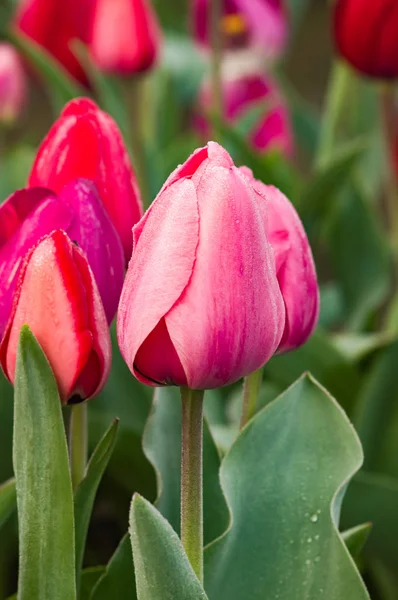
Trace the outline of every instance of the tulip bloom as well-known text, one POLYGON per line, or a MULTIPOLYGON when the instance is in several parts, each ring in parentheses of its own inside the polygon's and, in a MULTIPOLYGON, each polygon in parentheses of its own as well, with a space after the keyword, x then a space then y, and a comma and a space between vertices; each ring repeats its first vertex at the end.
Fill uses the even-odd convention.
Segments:
POLYGON ((21 61, 17 52, 10 44, 4 43, 0 43, 0 122, 5 123, 12 123, 17 119, 22 110, 26 95, 26 89, 25 76, 21 61))
POLYGON ((169 177, 152 205, 134 229, 134 249, 124 285, 118 312, 117 327, 119 347, 128 366, 139 380, 149 385, 175 384, 197 389, 212 388, 231 383, 259 368, 272 356, 278 347, 284 330, 285 310, 275 271, 273 252, 268 240, 256 194, 249 180, 235 167, 229 154, 218 144, 211 142, 206 147, 198 150, 169 177))
POLYGON ((89 46, 93 60, 104 71, 121 75, 129 75, 149 69, 156 60, 159 49, 160 34, 155 14, 148 0, 94 0, 91 22, 91 28, 89 46))
POLYGON ((17 284, 20 267, 27 252, 45 235, 56 229, 64 229, 71 239, 77 243, 85 254, 94 273, 104 305, 109 324, 115 315, 122 287, 124 275, 124 255, 119 238, 100 200, 93 184, 84 180, 79 180, 67 185, 58 196, 44 188, 33 188, 19 191, 14 194, 0 206, 0 339, 4 332, 11 310, 14 292, 17 284))
POLYGON ((369 76, 384 79, 398 78, 398 3, 394 0, 337 0, 334 9, 334 36, 336 45, 339 52, 354 68, 369 76))
MULTIPOLYGON (((258 47, 267 58, 278 57, 285 48, 287 37, 287 23, 283 0, 223 0, 223 7, 220 25, 220 34, 224 41, 224 45, 228 48, 258 47)), ((194 34, 197 42, 208 47, 210 35, 209 29, 210 17, 210 6, 211 0, 193 0, 193 20, 194 34)))
POLYGON ((90 13, 92 0, 22 0, 19 4, 15 23, 16 29, 23 33, 45 49, 76 79, 82 83, 87 83, 87 78, 71 47, 72 40, 77 40, 87 43, 88 39, 90 13))
MULTIPOLYGON (((253 148, 261 152, 272 149, 278 149, 286 156, 290 156, 293 151, 293 137, 289 114, 283 99, 279 91, 272 80, 261 73, 251 73, 232 79, 223 78, 223 90, 224 116, 227 122, 233 124, 240 120, 249 111, 263 102, 265 111, 258 118, 249 135, 249 140, 253 148)), ((212 92, 208 81, 206 80, 203 85, 199 98, 198 114, 194 117, 194 126, 203 137, 208 138, 210 127, 206 117, 212 106, 212 92)))
POLYGON ((275 187, 254 179, 250 170, 243 166, 240 171, 246 175, 258 194, 258 201, 268 235, 268 239, 274 251, 277 277, 282 294, 286 310, 286 318, 284 332, 278 348, 278 353, 282 353, 298 347, 305 343, 315 328, 319 314, 319 292, 315 267, 310 245, 301 221, 293 205, 283 193, 275 187))
POLYGON ((18 283, 11 317, 4 337, 0 347, 0 361, 5 374, 10 381, 14 383, 17 349, 20 331, 24 324, 28 325, 37 339, 48 359, 57 381, 62 403, 76 403, 96 395, 103 387, 109 374, 111 359, 111 346, 109 330, 97 287, 93 275, 83 254, 64 232, 57 230, 43 238, 30 252, 25 259, 18 283))
POLYGON ((93 180, 108 213, 120 237, 124 250, 126 261, 130 258, 132 246, 132 227, 142 216, 142 206, 135 175, 130 162, 129 157, 120 132, 114 120, 106 113, 100 110, 91 99, 81 98, 70 102, 64 109, 60 117, 51 128, 39 149, 29 179, 29 187, 46 187, 57 193, 68 183, 78 178, 84 178, 93 180))

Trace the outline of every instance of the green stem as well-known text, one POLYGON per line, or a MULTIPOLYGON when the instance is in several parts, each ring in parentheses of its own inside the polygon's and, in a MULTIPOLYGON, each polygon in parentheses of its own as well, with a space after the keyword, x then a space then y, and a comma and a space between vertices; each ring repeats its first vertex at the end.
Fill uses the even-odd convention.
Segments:
POLYGON ((213 130, 212 134, 215 141, 220 138, 220 124, 222 123, 223 113, 222 75, 222 40, 220 24, 222 16, 223 4, 221 0, 212 0, 210 4, 210 29, 211 55, 211 77, 212 99, 212 114, 213 130))
POLYGON ((262 378, 262 369, 259 369, 248 376, 244 378, 243 391, 243 404, 240 426, 241 430, 246 424, 256 413, 257 402, 261 386, 262 378))
POLYGON ((197 391, 182 387, 181 391, 182 407, 182 435, 181 458, 181 539, 190 563, 200 582, 203 582, 203 455, 203 403, 204 391, 197 391))
POLYGON ((317 161, 318 165, 326 162, 332 156, 336 142, 336 136, 339 122, 341 117, 344 113, 346 105, 347 91, 352 78, 352 74, 348 66, 341 61, 336 60, 333 66, 329 81, 324 110, 324 115, 321 128, 317 157, 317 161))
POLYGON ((398 272, 398 179, 395 171, 394 158, 394 154, 395 136, 398 112, 395 106, 395 98, 394 89, 392 85, 385 84, 380 90, 380 103, 384 142, 386 171, 385 172, 385 189, 386 209, 389 225, 390 241, 395 263, 397 278, 398 272))
POLYGON ((74 492, 84 477, 87 461, 88 448, 87 431, 87 403, 83 402, 78 404, 73 405, 71 409, 70 425, 69 430, 69 448, 71 475, 74 492))
POLYGON ((144 121, 145 113, 145 78, 141 75, 136 75, 129 86, 129 101, 131 108, 131 120, 132 124, 131 133, 131 138, 134 166, 141 194, 142 201, 145 209, 150 205, 150 196, 148 184, 148 172, 145 151, 144 121))

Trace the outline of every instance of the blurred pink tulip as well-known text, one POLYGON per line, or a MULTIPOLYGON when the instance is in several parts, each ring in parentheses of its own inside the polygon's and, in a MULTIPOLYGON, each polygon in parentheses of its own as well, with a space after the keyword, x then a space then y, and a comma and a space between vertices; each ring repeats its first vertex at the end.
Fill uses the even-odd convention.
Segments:
POLYGON ((93 59, 99 68, 107 72, 122 75, 129 75, 147 70, 153 65, 158 55, 160 40, 160 31, 154 10, 148 0, 94 0, 93 10, 91 20, 91 28, 89 46, 93 59))
POLYGON ((319 314, 319 292, 314 261, 308 239, 301 221, 293 205, 283 193, 275 187, 254 179, 250 170, 245 167, 240 170, 246 175, 258 194, 259 205, 267 231, 269 241, 274 251, 275 256, 277 277, 285 305, 286 311, 285 329, 278 348, 278 353, 282 353, 298 347, 306 342, 316 326, 319 314))
MULTIPOLYGON (((224 0, 220 29, 220 34, 223 38, 225 46, 229 48, 238 48, 250 46, 260 48, 267 58, 274 58, 279 56, 285 48, 287 37, 287 22, 285 8, 282 0, 224 0)), ((193 25, 195 38, 201 45, 209 46, 210 0, 193 0, 193 25)))
MULTIPOLYGON (((242 75, 231 80, 223 79, 223 93, 224 115, 228 123, 234 124, 244 117, 248 112, 263 103, 264 108, 249 134, 249 140, 253 148, 261 152, 266 150, 277 149, 287 156, 292 154, 294 145, 289 113, 280 92, 271 78, 260 73, 242 75)), ((209 135, 210 126, 207 117, 212 105, 212 93, 208 80, 203 84, 199 99, 198 113, 195 115, 194 124, 199 133, 206 139, 209 135)))
POLYGON ((257 195, 250 181, 235 167, 229 154, 218 144, 210 141, 207 146, 198 150, 168 178, 155 201, 134 229, 134 247, 118 310, 117 328, 119 347, 129 368, 139 380, 149 385, 184 385, 194 389, 215 388, 235 381, 261 367, 277 350, 284 330, 285 310, 275 271, 275 261, 265 228, 257 195))
POLYGON ((26 93, 26 85, 25 76, 22 64, 17 52, 9 43, 0 43, 0 122, 5 123, 12 123, 19 117, 25 101, 26 93))

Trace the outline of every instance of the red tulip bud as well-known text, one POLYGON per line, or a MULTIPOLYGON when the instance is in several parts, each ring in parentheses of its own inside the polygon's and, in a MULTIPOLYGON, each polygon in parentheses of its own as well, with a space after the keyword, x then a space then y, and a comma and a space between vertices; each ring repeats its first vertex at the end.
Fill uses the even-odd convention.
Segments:
POLYGON ((394 0, 337 0, 334 9, 334 35, 337 48, 340 53, 352 66, 366 75, 378 78, 387 79, 398 77, 398 2, 394 0))
POLYGON ((79 178, 85 178, 94 181, 100 196, 119 235, 123 246, 126 261, 130 258, 132 247, 132 227, 142 216, 142 206, 135 175, 130 162, 129 157, 120 132, 114 120, 106 113, 100 110, 94 102, 86 98, 72 100, 64 109, 59 118, 53 125, 38 151, 29 180, 29 187, 46 187, 57 193, 68 183, 79 178))
POLYGON ((25 100, 26 90, 25 76, 21 62, 17 52, 12 46, 6 43, 0 43, 0 122, 6 123, 11 123, 17 119, 22 109, 25 100))
POLYGON ((0 346, 0 361, 6 377, 14 383, 17 349, 20 331, 24 324, 28 325, 37 339, 48 359, 57 381, 62 403, 72 403, 79 402, 95 395, 101 390, 109 375, 111 359, 111 342, 106 318, 94 277, 83 254, 64 232, 57 230, 44 237, 28 254, 22 267, 14 299, 13 310, 3 339, 0 346))

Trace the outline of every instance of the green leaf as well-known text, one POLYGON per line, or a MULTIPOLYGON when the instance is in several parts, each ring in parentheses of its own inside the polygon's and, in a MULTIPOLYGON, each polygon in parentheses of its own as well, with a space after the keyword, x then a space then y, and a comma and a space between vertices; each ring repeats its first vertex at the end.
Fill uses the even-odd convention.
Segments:
POLYGON ((10 40, 15 46, 39 72, 43 79, 49 92, 54 111, 57 116, 67 102, 75 98, 86 94, 82 88, 69 75, 59 62, 54 59, 46 50, 29 38, 14 32, 9 32, 8 36, 10 40))
POLYGON ((337 530, 340 506, 347 481, 361 465, 362 455, 360 444, 354 430, 339 406, 310 376, 304 376, 283 394, 254 417, 242 431, 223 461, 220 474, 222 486, 231 511, 230 527, 225 534, 205 549, 205 588, 210 600, 224 598, 231 600, 275 598, 294 600, 343 599, 370 600, 354 564, 337 530))
POLYGON ((372 523, 365 523, 360 525, 353 527, 341 533, 342 538, 348 549, 352 557, 356 560, 359 556, 369 536, 372 527, 372 523))
POLYGON ((112 454, 116 441, 118 422, 116 419, 111 425, 97 446, 92 455, 88 464, 85 476, 76 490, 74 503, 75 515, 75 542, 76 564, 76 573, 77 589, 79 590, 80 573, 82 566, 88 528, 96 494, 103 475, 112 454))
POLYGON ((28 327, 22 326, 16 363, 13 456, 16 481, 19 527, 19 569, 18 600, 72 600, 76 598, 75 580, 74 525, 72 489, 69 468, 67 446, 57 385, 49 364, 41 348, 28 327))
POLYGON ((316 379, 330 391, 347 413, 351 414, 360 388, 361 381, 359 372, 333 344, 319 327, 306 344, 294 352, 273 357, 271 361, 265 365, 265 372, 268 378, 280 385, 284 388, 292 383, 306 371, 310 372, 316 379))
POLYGON ((16 508, 16 485, 15 480, 16 479, 12 478, 0 485, 0 528, 8 519, 16 508))
POLYGON ((382 351, 377 359, 373 364, 365 381, 359 397, 357 410, 354 415, 354 421, 364 449, 366 470, 389 473, 398 477, 398 391, 398 341, 396 341, 382 351))
POLYGON ((391 341, 391 337, 387 332, 365 333, 351 333, 340 333, 333 335, 332 340, 334 345, 348 360, 354 363, 364 359, 378 350, 388 345, 391 341))
MULTIPOLYGON (((156 504, 158 509, 179 535, 180 529, 180 495, 181 451, 181 400, 178 388, 168 387, 156 388, 153 398, 152 410, 144 433, 143 444, 145 453, 155 468, 157 479, 158 498, 156 504)), ((204 538, 206 544, 220 535, 225 529, 228 523, 228 510, 221 490, 218 476, 220 464, 220 458, 207 423, 206 418, 204 422, 203 441, 204 538)))
POLYGON ((343 292, 345 308, 345 317, 351 328, 357 330, 362 327, 370 312, 378 308, 388 294, 390 287, 391 270, 388 244, 378 215, 374 206, 365 200, 359 186, 350 181, 350 185, 343 190, 335 207, 327 228, 327 239, 334 269, 339 283, 343 292))
POLYGON ((137 595, 139 600, 205 600, 207 597, 194 572, 185 553, 180 540, 174 530, 159 512, 148 502, 135 494, 132 504, 130 518, 130 529, 137 585, 137 595))
POLYGON ((137 600, 135 578, 131 543, 128 533, 123 538, 107 566, 104 573, 93 590, 90 600, 107 600, 119 598, 125 600, 137 600))
POLYGON ((92 591, 100 578, 104 574, 105 570, 105 566, 98 566, 84 569, 81 576, 81 580, 79 596, 80 600, 90 600, 91 595, 92 591))

